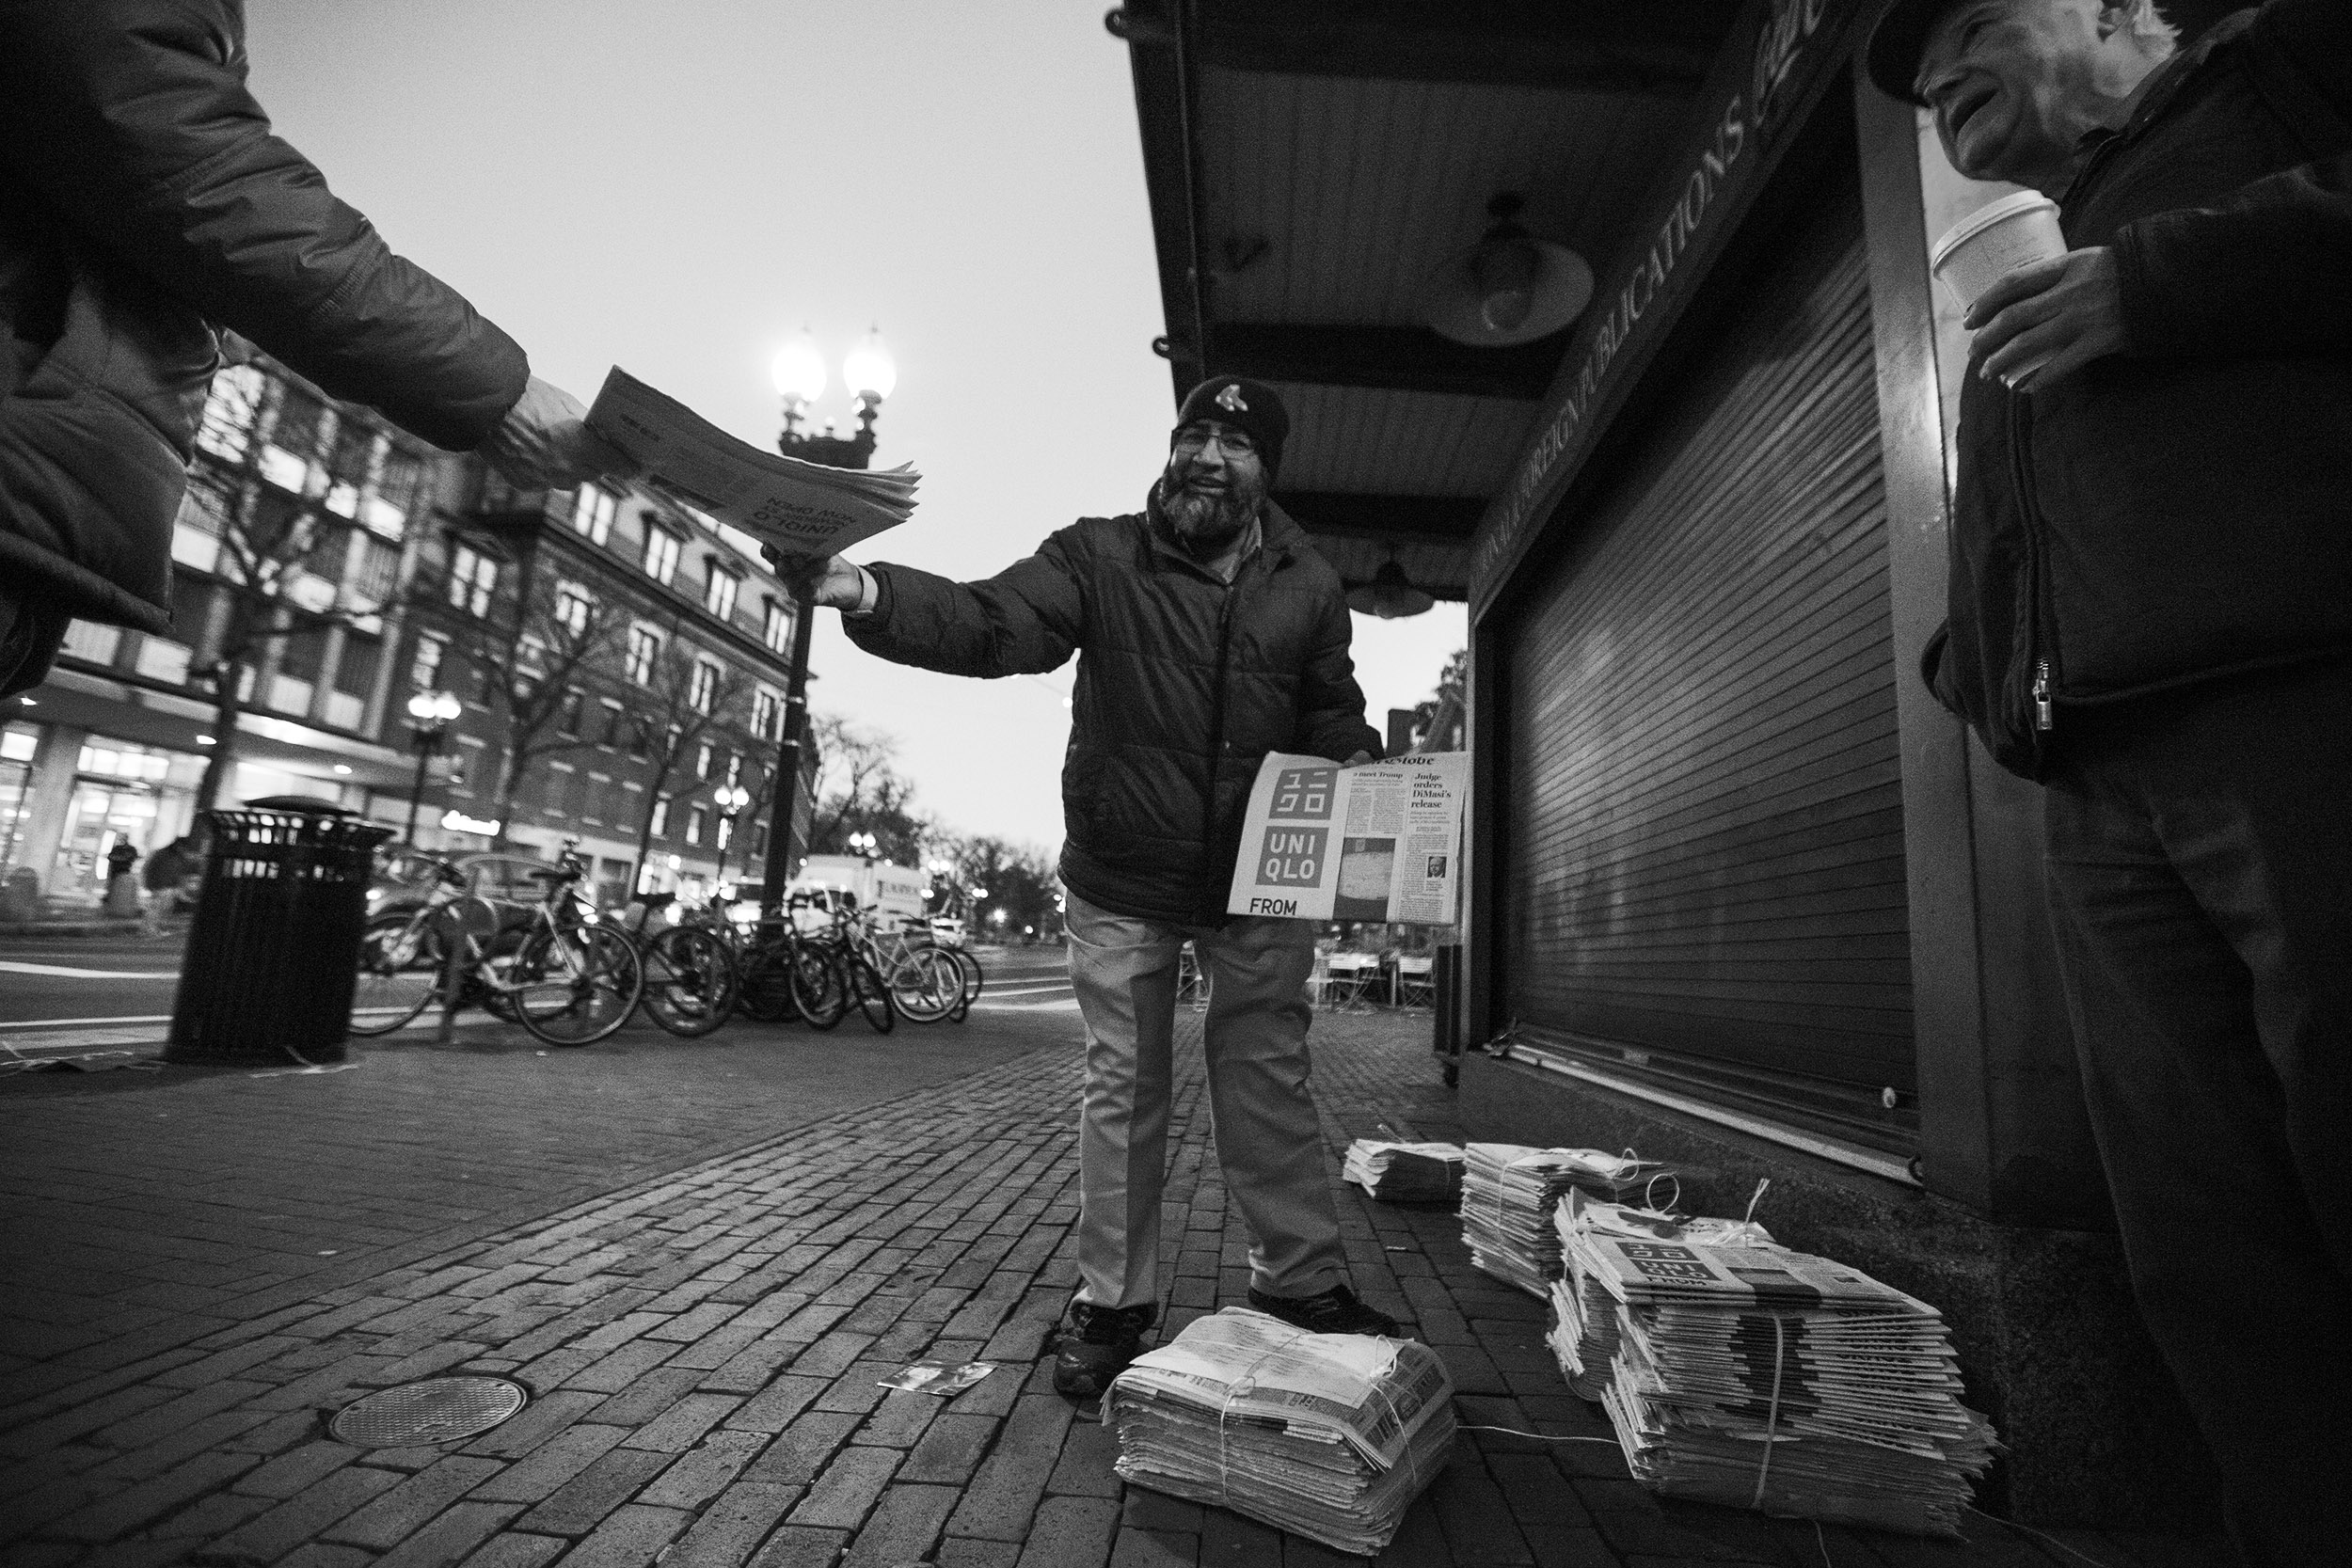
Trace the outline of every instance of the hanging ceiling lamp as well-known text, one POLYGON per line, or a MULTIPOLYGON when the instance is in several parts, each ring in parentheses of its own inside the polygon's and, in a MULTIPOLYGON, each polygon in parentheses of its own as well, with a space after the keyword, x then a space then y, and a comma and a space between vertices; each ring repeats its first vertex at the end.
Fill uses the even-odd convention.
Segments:
POLYGON ((1584 259, 1562 245, 1534 237, 1515 220, 1523 199, 1515 192, 1498 194, 1487 205, 1493 224, 1476 245, 1448 259, 1429 277, 1422 293, 1424 322, 1441 336, 1472 346, 1504 347, 1526 343, 1562 330, 1580 316, 1593 294, 1593 276, 1584 259))
POLYGON ((1351 587, 1344 595, 1350 609, 1387 620, 1409 617, 1427 611, 1436 603, 1433 595, 1412 584, 1392 554, 1370 581, 1351 587))

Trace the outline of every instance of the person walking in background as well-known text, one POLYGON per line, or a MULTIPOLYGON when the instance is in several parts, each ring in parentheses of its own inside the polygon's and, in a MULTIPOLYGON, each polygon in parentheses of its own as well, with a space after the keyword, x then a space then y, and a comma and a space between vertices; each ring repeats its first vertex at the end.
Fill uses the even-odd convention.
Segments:
POLYGON ((1925 654, 1928 682, 2006 767, 2045 784, 2049 897, 2088 1103, 2139 1307, 2221 1468, 2230 1529, 2256 1568, 2343 1561, 2336 1494, 2352 1463, 2352 3, 2283 0, 2219 21, 2184 49, 2149 0, 1900 0, 1875 24, 1866 59, 1881 88, 1931 109, 1944 150, 1963 175, 2030 185, 2058 201, 2068 251, 1999 280, 1971 308, 1972 370, 1962 403, 1947 625, 1925 654))
POLYGON ((104 856, 107 868, 103 902, 104 913, 122 918, 137 917, 141 911, 138 881, 133 877, 133 869, 140 858, 138 850, 125 838, 118 838, 104 856))
POLYGON ((524 351, 446 285, 390 250, 364 216, 332 196, 321 172, 278 137, 249 91, 241 0, 0 0, 0 697, 40 685, 72 618, 168 630, 170 537, 221 327, 250 341, 337 397, 372 405, 402 428, 450 451, 476 451, 523 486, 563 485, 628 465, 583 425, 579 403, 530 372, 524 351))
POLYGON ((1248 793, 1262 757, 1276 751, 1362 762, 1378 747, 1350 660, 1351 625, 1338 577, 1268 495, 1289 423, 1274 388, 1230 375, 1204 382, 1184 399, 1166 466, 1138 514, 1081 520, 993 579, 961 585, 904 566, 778 560, 808 601, 840 610, 850 641, 883 658, 952 673, 992 677, 1052 671, 1079 653, 1063 786, 1069 964, 1089 1038, 1081 1127, 1080 1285, 1056 1351, 1055 1387, 1068 1396, 1095 1396, 1132 1361, 1157 1317, 1161 1210, 1179 956, 1189 938, 1213 986, 1204 1027, 1208 1083, 1220 1163, 1252 1232, 1250 1306, 1312 1331, 1395 1335, 1395 1323, 1350 1291, 1309 1080, 1307 983, 1315 958, 1313 924, 1224 913, 1248 793))

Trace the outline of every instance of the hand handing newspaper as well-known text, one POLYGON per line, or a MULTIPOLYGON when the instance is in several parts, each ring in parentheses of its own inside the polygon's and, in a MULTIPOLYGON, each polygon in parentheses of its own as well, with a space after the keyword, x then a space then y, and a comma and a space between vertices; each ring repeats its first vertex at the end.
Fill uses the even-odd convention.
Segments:
POLYGON ((1253 784, 1227 912, 1298 919, 1451 925, 1458 919, 1463 808, 1468 796, 1470 757, 1461 752, 1415 754, 1345 768, 1322 757, 1268 753, 1253 784))
POLYGON ((918 474, 909 466, 880 471, 840 468, 768 452, 730 436, 675 400, 613 367, 586 419, 587 425, 644 467, 644 480, 714 517, 791 556, 825 556, 898 525, 911 516, 918 474))

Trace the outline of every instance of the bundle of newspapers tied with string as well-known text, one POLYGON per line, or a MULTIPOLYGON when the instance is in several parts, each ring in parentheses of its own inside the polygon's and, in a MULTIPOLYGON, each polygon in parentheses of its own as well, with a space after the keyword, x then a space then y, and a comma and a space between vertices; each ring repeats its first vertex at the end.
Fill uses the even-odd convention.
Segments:
POLYGON ((1343 1162, 1343 1179, 1362 1186, 1371 1196, 1381 1201, 1451 1201, 1461 1192, 1466 1156, 1461 1146, 1442 1143, 1413 1143, 1358 1138, 1351 1143, 1343 1162))
POLYGON ((1564 1254, 1550 1216, 1563 1195, 1573 1189, 1613 1202, 1671 1205, 1679 1192, 1678 1179, 1661 1163, 1581 1148, 1541 1148, 1507 1144, 1472 1143, 1466 1146, 1466 1167, 1459 1213, 1473 1265, 1538 1296, 1546 1296, 1551 1280, 1562 1276, 1564 1254))
POLYGON ((1119 1436, 1118 1474, 1130 1482, 1239 1513, 1348 1553, 1375 1555, 1394 1536, 1406 1508, 1448 1461, 1455 1428, 1450 1379, 1438 1354, 1417 1341, 1366 1336, 1312 1334, 1247 1308, 1229 1307, 1190 1323, 1176 1338, 1141 1356, 1115 1380, 1104 1402, 1104 1419, 1119 1436))
POLYGON ((1936 1309, 1852 1268, 1774 1244, 1744 1220, 1681 1221, 1679 1236, 1660 1235, 1649 1217, 1576 1205, 1561 1228, 1570 1265, 1566 1290, 1553 1295, 1564 1315, 1553 1342, 1580 1392, 1597 1384, 1634 1478, 1664 1495, 1915 1534, 1958 1535, 1960 1513, 1996 1447, 1991 1422, 1961 1402, 1962 1384, 1947 1331, 1936 1309))
POLYGON ((1585 1400, 1600 1402, 1613 1374, 1613 1360, 1618 1344, 1617 1304, 1597 1274, 1582 1266, 1572 1239, 1579 1228, 1637 1240, 1671 1241, 1720 1247, 1756 1247, 1775 1245, 1768 1230, 1751 1218, 1738 1220, 1683 1215, 1665 1211, 1612 1203, 1572 1189, 1555 1209, 1552 1221, 1564 1253, 1565 1275, 1549 1283, 1551 1323, 1546 1338, 1573 1391, 1585 1400))

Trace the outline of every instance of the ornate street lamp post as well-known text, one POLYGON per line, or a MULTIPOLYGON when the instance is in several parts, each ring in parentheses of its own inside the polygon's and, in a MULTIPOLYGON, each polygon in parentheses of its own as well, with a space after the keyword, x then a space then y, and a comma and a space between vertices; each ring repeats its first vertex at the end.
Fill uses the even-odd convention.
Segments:
POLYGON ((406 706, 418 758, 407 817, 405 842, 415 845, 415 832, 430 759, 437 752, 452 725, 462 713, 462 703, 449 691, 426 690, 410 697, 406 706))
POLYGON ((725 885, 724 869, 738 816, 752 800, 751 792, 738 784, 725 784, 712 793, 712 802, 719 812, 719 860, 714 880, 714 889, 723 889, 725 885))
MULTIPOLYGON (((858 431, 851 436, 803 432, 799 427, 826 384, 826 367, 812 335, 806 328, 776 356, 771 371, 784 404, 784 424, 777 446, 785 455, 834 467, 861 469, 867 467, 876 445, 875 425, 882 401, 895 389, 896 367, 877 329, 870 332, 848 356, 843 372, 857 402, 858 431)), ((805 602, 797 605, 790 656, 761 905, 763 917, 780 917, 800 846, 794 832, 807 721, 806 685, 815 607, 805 602)))

